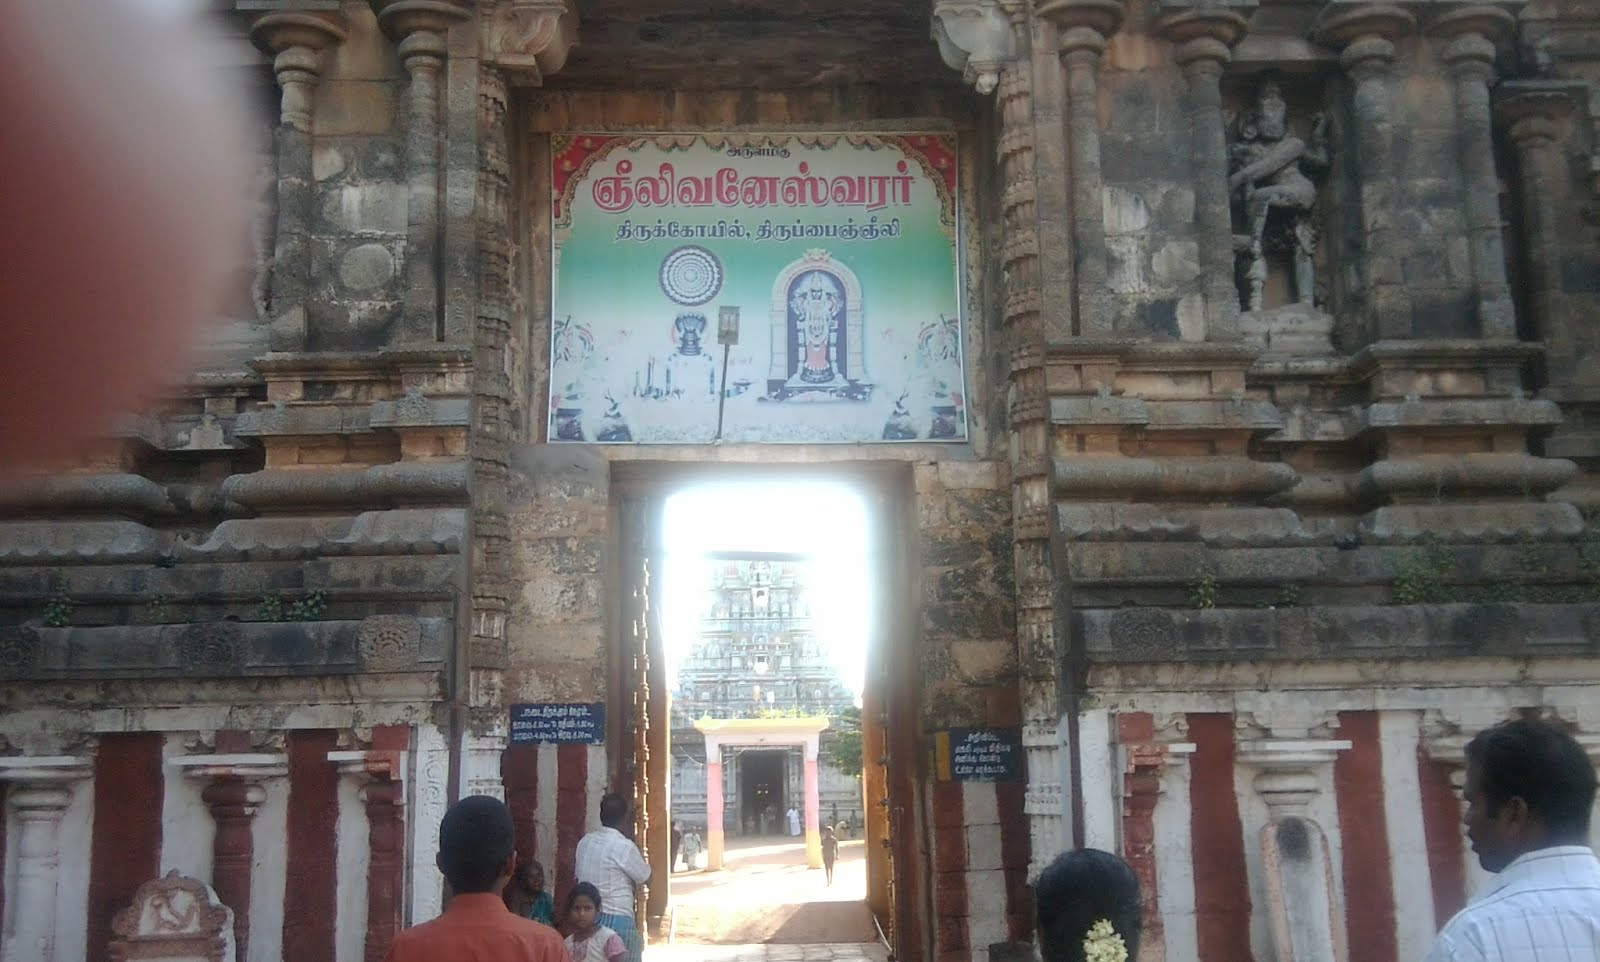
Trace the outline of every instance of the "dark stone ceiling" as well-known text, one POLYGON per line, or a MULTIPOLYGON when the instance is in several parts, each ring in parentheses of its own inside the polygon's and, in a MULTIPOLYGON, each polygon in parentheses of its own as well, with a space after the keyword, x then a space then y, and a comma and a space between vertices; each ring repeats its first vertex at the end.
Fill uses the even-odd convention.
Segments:
POLYGON ((550 86, 704 89, 752 88, 777 89, 867 84, 959 86, 959 75, 943 65, 930 34, 932 0, 675 0, 574 0, 580 15, 579 43, 550 86))

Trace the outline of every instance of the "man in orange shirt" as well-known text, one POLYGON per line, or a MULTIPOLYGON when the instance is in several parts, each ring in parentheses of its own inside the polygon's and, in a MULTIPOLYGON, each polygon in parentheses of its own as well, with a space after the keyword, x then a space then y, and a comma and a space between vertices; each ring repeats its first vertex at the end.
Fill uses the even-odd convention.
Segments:
POLYGON ((568 962, 564 943, 555 929, 515 915, 507 909, 500 895, 516 868, 513 825, 508 809, 500 800, 487 796, 471 796, 454 804, 442 819, 437 863, 454 894, 440 917, 397 934, 385 958, 387 962, 568 962))

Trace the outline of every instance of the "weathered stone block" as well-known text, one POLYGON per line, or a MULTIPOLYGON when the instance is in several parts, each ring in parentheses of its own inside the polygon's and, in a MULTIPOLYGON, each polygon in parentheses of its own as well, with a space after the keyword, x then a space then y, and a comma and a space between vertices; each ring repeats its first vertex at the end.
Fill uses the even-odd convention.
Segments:
POLYGON ((313 131, 319 136, 331 136, 357 134, 382 135, 392 132, 395 128, 397 98, 395 85, 385 82, 342 80, 325 82, 319 85, 313 131))

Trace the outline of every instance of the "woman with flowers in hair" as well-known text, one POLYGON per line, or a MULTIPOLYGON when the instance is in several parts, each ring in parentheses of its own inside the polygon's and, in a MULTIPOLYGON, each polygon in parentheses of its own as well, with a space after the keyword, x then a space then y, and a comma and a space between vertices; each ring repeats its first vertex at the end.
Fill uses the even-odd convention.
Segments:
POLYGON ((1063 854, 1046 867, 1034 883, 1039 942, 1043 962, 1133 962, 1137 957, 1141 925, 1141 901, 1138 882, 1129 865, 1115 854, 1093 849, 1083 849, 1063 854))

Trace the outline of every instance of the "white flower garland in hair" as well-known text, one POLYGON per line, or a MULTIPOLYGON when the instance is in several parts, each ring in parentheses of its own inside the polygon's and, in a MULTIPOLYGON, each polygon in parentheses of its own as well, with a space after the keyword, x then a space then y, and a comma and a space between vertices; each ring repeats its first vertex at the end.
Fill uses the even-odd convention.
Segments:
POLYGON ((1083 945, 1086 962, 1128 962, 1128 952, 1125 942, 1108 920, 1103 919, 1094 923, 1084 941, 1083 945))

